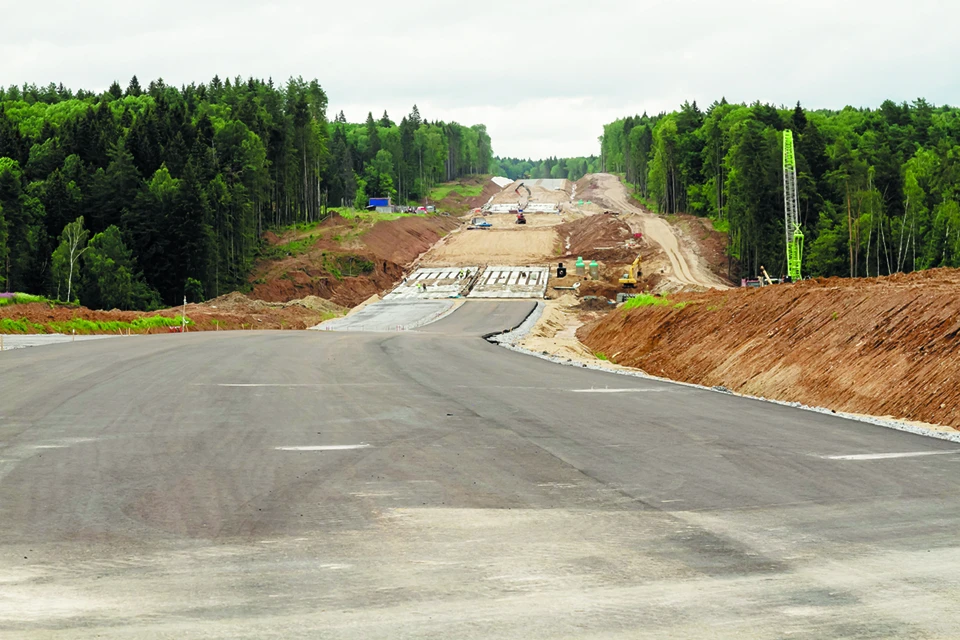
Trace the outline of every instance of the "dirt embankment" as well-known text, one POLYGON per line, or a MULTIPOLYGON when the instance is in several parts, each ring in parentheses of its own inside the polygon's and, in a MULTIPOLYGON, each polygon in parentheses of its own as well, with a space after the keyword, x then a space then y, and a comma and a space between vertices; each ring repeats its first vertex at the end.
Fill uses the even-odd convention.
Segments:
POLYGON ((591 351, 607 353, 616 363, 640 368, 651 374, 709 386, 722 386, 740 393, 858 413, 947 425, 960 429, 960 283, 960 270, 941 269, 876 279, 820 279, 788 285, 678 295, 670 298, 672 305, 615 311, 579 329, 577 336, 591 351))
POLYGON ((371 224, 364 221, 344 218, 334 213, 318 227, 305 231, 291 231, 279 236, 268 234, 266 240, 275 253, 290 248, 286 255, 271 256, 258 262, 251 277, 253 289, 249 297, 265 301, 282 302, 314 296, 330 300, 340 305, 351 307, 391 287, 402 278, 405 270, 413 261, 446 234, 460 225, 458 220, 445 216, 412 216, 371 224))

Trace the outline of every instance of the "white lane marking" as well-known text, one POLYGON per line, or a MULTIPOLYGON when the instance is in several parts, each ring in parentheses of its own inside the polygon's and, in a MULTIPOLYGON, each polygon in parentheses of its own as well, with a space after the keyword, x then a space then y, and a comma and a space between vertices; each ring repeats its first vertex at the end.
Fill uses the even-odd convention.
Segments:
POLYGON ((818 456, 824 459, 846 461, 874 460, 904 458, 919 457, 938 455, 960 454, 960 450, 950 450, 948 451, 933 451, 911 452, 883 453, 846 455, 818 456))
POLYGON ((275 450, 280 451, 331 451, 348 450, 369 448, 371 444, 356 444, 354 445, 337 445, 315 446, 285 446, 275 447, 275 450))
POLYGON ((219 383, 214 385, 199 383, 191 385, 194 386, 243 387, 288 387, 292 388, 301 387, 329 387, 368 386, 376 387, 389 386, 397 386, 401 383, 219 383))
POLYGON ((667 390, 663 389, 644 389, 608 388, 597 388, 595 389, 573 389, 572 392, 577 393, 634 393, 657 392, 663 392, 667 390))

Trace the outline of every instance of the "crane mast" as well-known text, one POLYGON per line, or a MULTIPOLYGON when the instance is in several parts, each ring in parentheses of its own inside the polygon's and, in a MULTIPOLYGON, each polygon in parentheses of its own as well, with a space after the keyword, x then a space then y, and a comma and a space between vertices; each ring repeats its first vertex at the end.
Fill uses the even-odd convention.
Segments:
POLYGON ((783 132, 783 167, 786 234, 787 271, 791 280, 795 282, 801 280, 801 268, 803 244, 804 237, 800 227, 796 166, 792 131, 788 129, 783 132))

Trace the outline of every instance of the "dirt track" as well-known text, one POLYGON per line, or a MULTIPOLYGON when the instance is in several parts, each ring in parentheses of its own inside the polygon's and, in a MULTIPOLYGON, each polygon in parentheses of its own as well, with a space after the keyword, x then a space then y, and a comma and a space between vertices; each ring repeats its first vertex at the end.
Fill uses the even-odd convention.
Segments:
POLYGON ((616 176, 609 174, 597 174, 587 177, 595 186, 585 196, 608 208, 618 210, 623 214, 622 219, 636 232, 643 233, 645 238, 659 245, 664 251, 669 262, 670 273, 663 274, 668 278, 685 287, 699 287, 720 289, 728 288, 729 284, 710 271, 691 250, 683 246, 677 234, 665 220, 631 203, 625 187, 616 176))
POLYGON ((488 264, 525 265, 551 261, 558 243, 558 235, 555 229, 546 227, 541 228, 501 230, 465 230, 451 235, 424 255, 420 261, 422 266, 451 266, 488 264))
POLYGON ((591 351, 607 353, 618 364, 641 368, 651 374, 711 386, 722 386, 741 393, 846 411, 960 427, 960 302, 960 270, 941 269, 876 279, 829 279, 752 289, 736 289, 674 296, 669 301, 688 303, 683 309, 672 305, 616 311, 578 330, 578 336, 591 351))

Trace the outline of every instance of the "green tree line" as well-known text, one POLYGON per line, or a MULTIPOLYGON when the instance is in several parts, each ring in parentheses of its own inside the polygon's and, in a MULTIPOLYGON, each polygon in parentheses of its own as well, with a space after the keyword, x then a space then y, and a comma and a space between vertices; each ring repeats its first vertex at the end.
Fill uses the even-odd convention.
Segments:
POLYGON ((639 196, 662 213, 685 212, 713 218, 721 228, 729 228, 729 255, 737 261, 741 276, 756 275, 761 264, 773 272, 785 271, 782 132, 789 128, 795 135, 801 220, 805 237, 803 273, 818 276, 874 276, 941 266, 960 267, 960 110, 947 106, 937 107, 920 98, 912 103, 883 102, 877 109, 847 107, 839 111, 778 108, 767 104, 731 104, 721 99, 702 112, 695 103, 686 103, 676 112, 630 117, 605 125, 601 143, 603 169, 623 174, 639 196))
POLYGON ((505 157, 495 157, 489 171, 495 175, 516 179, 567 179, 573 181, 577 181, 587 174, 600 171, 600 158, 596 156, 580 157, 562 158, 552 157, 537 161, 505 157))
POLYGON ((436 184, 468 175, 487 173, 493 158, 491 139, 484 125, 463 126, 456 123, 430 122, 422 119, 418 108, 415 104, 409 114, 396 124, 385 111, 378 120, 370 112, 363 124, 349 124, 342 112, 334 119, 331 147, 334 180, 331 184, 331 202, 341 206, 355 205, 359 208, 366 205, 368 197, 392 197, 395 201, 404 203, 422 200, 436 184))
POLYGON ((216 296, 244 285, 260 246, 261 233, 267 228, 321 219, 329 205, 365 205, 367 196, 392 196, 403 201, 420 199, 435 183, 485 171, 492 162, 492 147, 484 126, 422 121, 416 108, 396 126, 387 116, 361 124, 348 124, 342 114, 333 123, 327 122, 327 95, 316 80, 293 78, 284 84, 240 77, 172 88, 159 79, 143 87, 135 76, 124 89, 115 81, 107 92, 72 91, 61 85, 0 87, 0 289, 76 298, 86 305, 137 308, 177 304, 186 292, 197 298, 216 296))

